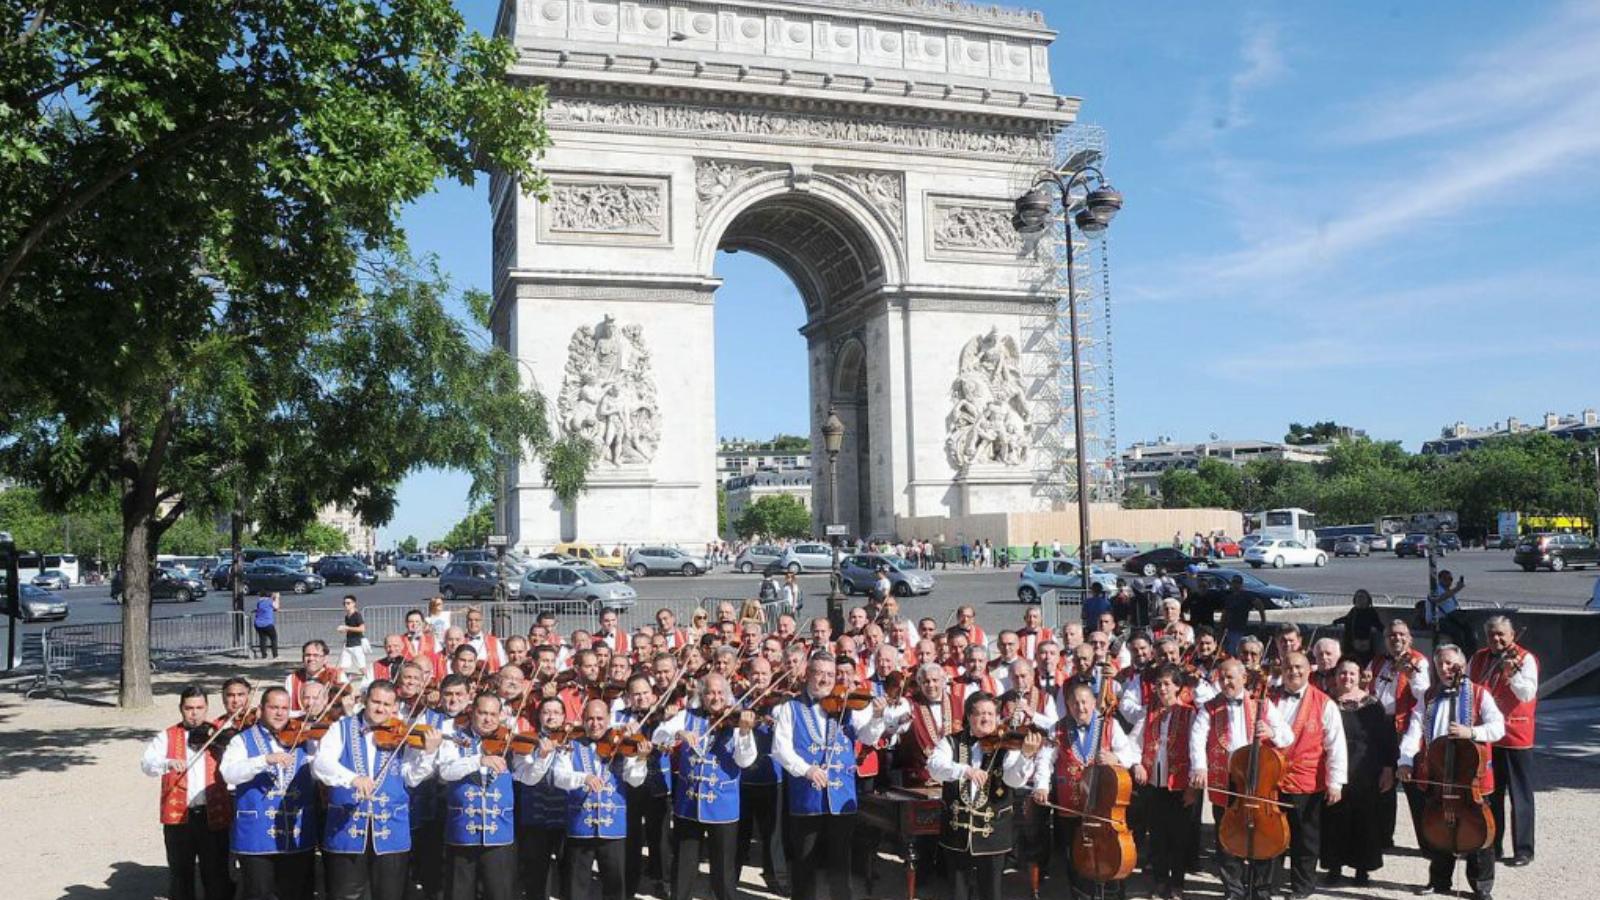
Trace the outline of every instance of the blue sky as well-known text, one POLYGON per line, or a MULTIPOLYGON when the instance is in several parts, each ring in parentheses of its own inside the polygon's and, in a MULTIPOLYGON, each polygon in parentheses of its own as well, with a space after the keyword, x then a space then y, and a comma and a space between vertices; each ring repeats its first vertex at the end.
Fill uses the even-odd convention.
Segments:
MULTIPOLYGON (((1124 443, 1167 435, 1179 440, 1281 437, 1288 422, 1333 419, 1415 448, 1450 421, 1481 425, 1600 405, 1600 0, 1559 3, 1342 4, 1036 3, 1059 33, 1051 56, 1056 90, 1084 98, 1081 118, 1108 130, 1108 172, 1128 203, 1111 233, 1119 435, 1124 443)), ((716 305, 719 434, 753 436, 805 430, 806 380, 800 301, 785 277, 758 257, 722 255, 717 272, 728 280, 716 305)), ((450 187, 416 205, 404 218, 416 248, 436 254, 459 283, 487 287, 489 214, 483 191, 450 187)), ((402 488, 400 510, 383 538, 439 536, 465 512, 465 478, 447 473, 419 473, 402 488)), ((491 26, 493 3, 461 3, 479 28, 491 26)))

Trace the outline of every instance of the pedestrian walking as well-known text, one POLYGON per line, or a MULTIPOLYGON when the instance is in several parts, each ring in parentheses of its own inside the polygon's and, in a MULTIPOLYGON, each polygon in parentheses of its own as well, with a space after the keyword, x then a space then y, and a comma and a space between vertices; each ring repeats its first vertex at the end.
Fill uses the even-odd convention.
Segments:
POLYGON ((274 592, 269 595, 261 595, 256 601, 253 614, 253 623, 257 637, 256 657, 266 659, 269 645, 272 659, 278 659, 278 636, 276 626, 276 612, 281 608, 279 594, 274 592))

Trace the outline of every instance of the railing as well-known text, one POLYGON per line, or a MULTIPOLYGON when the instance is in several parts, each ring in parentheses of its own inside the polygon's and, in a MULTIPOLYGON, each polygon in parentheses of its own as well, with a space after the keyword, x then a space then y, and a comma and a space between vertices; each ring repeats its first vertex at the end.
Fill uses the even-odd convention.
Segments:
MULTIPOLYGON (((57 625, 44 630, 41 641, 43 669, 25 692, 26 697, 54 693, 66 696, 65 675, 70 672, 88 672, 118 668, 122 664, 123 628, 119 621, 89 624, 57 625)), ((211 655, 246 651, 249 629, 244 628, 244 613, 216 612, 152 619, 149 625, 150 658, 153 669, 168 662, 211 655)))

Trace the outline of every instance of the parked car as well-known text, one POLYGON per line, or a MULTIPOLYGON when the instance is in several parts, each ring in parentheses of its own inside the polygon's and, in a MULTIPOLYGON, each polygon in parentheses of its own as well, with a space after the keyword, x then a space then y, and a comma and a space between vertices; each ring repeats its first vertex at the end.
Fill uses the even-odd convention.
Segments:
POLYGON ((1213 540, 1213 552, 1217 557, 1226 558, 1241 558, 1244 552, 1240 543, 1227 536, 1221 536, 1213 540))
POLYGON ((1459 536, 1455 533, 1451 532, 1443 532, 1437 535, 1437 541, 1441 555, 1453 552, 1458 552, 1462 550, 1462 543, 1459 536))
POLYGON ((300 571, 278 563, 264 563, 258 562, 247 566, 242 574, 246 590, 250 592, 292 591, 298 595, 319 590, 326 586, 326 581, 320 576, 310 572, 300 571))
POLYGON ((627 568, 627 561, 621 556, 615 553, 583 543, 575 542, 564 542, 554 546, 553 551, 587 561, 601 568, 627 568))
POLYGON ((1103 539, 1090 541, 1090 552, 1091 560, 1113 562, 1121 562, 1138 554, 1139 550, 1135 544, 1119 539, 1103 539))
POLYGON ((1515 549, 1514 560, 1524 571, 1530 572, 1542 567, 1555 571, 1561 571, 1567 568, 1581 569, 1593 565, 1600 565, 1600 547, 1593 538, 1585 534, 1536 533, 1525 536, 1515 549))
POLYGON ((440 553, 413 553, 402 555, 396 558, 394 565, 396 572, 403 577, 409 577, 413 575, 437 578, 449 562, 448 555, 440 553))
POLYGON ((831 546, 824 543, 809 542, 790 545, 779 560, 769 566, 769 574, 785 572, 793 572, 797 574, 804 572, 829 571, 832 567, 833 553, 831 546))
POLYGON ((1124 561, 1123 566, 1125 571, 1150 577, 1162 574, 1173 574, 1187 571, 1189 566, 1205 567, 1210 564, 1207 560, 1190 556, 1180 550, 1169 547, 1163 547, 1135 555, 1124 561))
POLYGON ((1248 534, 1237 541, 1241 551, 1241 559, 1243 554, 1248 552, 1250 548, 1261 542, 1264 539, 1258 534, 1248 534))
POLYGON ((357 558, 346 556, 325 557, 320 560, 315 568, 316 573, 328 584, 369 585, 377 583, 378 575, 374 569, 357 558))
MULTIPOLYGON (((1024 603, 1038 603, 1045 592, 1052 589, 1075 591, 1085 590, 1077 561, 1064 559, 1042 559, 1031 561, 1022 567, 1017 593, 1019 600, 1024 603)), ((1110 594, 1117 590, 1117 576, 1097 566, 1092 566, 1090 573, 1090 583, 1098 583, 1110 594)))
POLYGON ((709 570, 709 564, 703 556, 693 555, 676 548, 655 546, 648 546, 634 549, 628 556, 628 567, 637 578, 652 574, 680 573, 686 576, 694 576, 703 574, 709 570))
POLYGON ((520 599, 525 603, 562 603, 584 601, 601 609, 625 609, 633 607, 637 601, 637 593, 634 588, 593 565, 555 566, 528 570, 520 586, 520 599))
POLYGON ((742 550, 734 560, 733 567, 742 574, 750 574, 759 569, 764 571, 773 564, 778 562, 784 555, 783 549, 774 545, 752 545, 742 550))
POLYGON ((1262 540, 1247 551, 1244 558, 1251 567, 1258 568, 1267 565, 1277 568, 1308 565, 1319 567, 1326 566, 1328 559, 1326 552, 1314 547, 1310 547, 1297 540, 1275 540, 1262 540))
POLYGON ((1387 534, 1373 534, 1365 536, 1365 540, 1370 550, 1387 552, 1392 549, 1393 540, 1391 535, 1387 534))
POLYGON ((920 570, 902 558, 890 555, 870 554, 853 554, 842 558, 840 564, 841 588, 846 595, 869 592, 876 583, 879 567, 886 568, 894 595, 901 597, 930 593, 936 582, 931 572, 920 570))
POLYGON ((1220 611, 1222 601, 1231 591, 1231 580, 1236 577, 1242 580, 1242 589, 1249 595, 1260 598, 1269 609, 1305 608, 1311 606, 1312 600, 1307 594, 1293 589, 1271 584, 1250 573, 1241 571, 1207 570, 1191 574, 1190 579, 1190 603, 1210 604, 1220 611))
POLYGON ((1426 557, 1428 550, 1428 543, 1427 534, 1413 533, 1406 535, 1394 544, 1393 548, 1397 557, 1415 556, 1421 558, 1426 557))
MULTIPOLYGON (((150 579, 151 600, 170 599, 185 603, 203 598, 207 593, 206 585, 202 580, 167 569, 152 567, 150 579)), ((120 603, 123 595, 122 584, 123 574, 119 571, 112 576, 110 588, 111 597, 120 603)))
MULTIPOLYGON (((462 598, 476 599, 480 598, 495 599, 501 580, 497 566, 491 562, 456 562, 448 563, 438 579, 438 591, 447 601, 462 598)), ((506 598, 518 598, 523 572, 514 566, 507 565, 505 584, 506 598)))
POLYGON ((47 590, 65 590, 71 586, 71 581, 62 571, 51 569, 34 576, 31 580, 32 586, 47 590))
POLYGON ((53 620, 65 620, 69 613, 67 604, 65 600, 43 588, 27 583, 18 583, 20 607, 17 614, 25 622, 33 622, 53 620))
POLYGON ((1332 547, 1335 557, 1353 556, 1360 557, 1369 556, 1371 552, 1371 547, 1365 535, 1345 535, 1336 539, 1332 547))

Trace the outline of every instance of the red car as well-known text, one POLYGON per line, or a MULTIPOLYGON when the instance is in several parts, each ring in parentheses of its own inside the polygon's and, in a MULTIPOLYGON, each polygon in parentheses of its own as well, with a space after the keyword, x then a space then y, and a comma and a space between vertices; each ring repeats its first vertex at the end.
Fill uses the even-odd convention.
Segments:
POLYGON ((1213 550, 1216 555, 1223 558, 1237 558, 1242 557, 1242 549, 1238 543, 1231 538, 1224 536, 1213 540, 1213 550))

